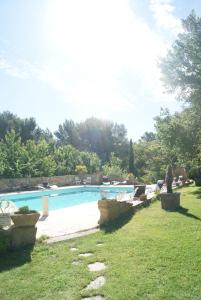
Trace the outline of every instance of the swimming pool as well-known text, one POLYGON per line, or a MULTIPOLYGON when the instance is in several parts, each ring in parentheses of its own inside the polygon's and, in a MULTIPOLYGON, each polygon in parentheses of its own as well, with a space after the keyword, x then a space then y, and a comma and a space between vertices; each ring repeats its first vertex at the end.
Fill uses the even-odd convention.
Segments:
POLYGON ((52 190, 54 189, 42 191, 11 194, 8 194, 0 197, 0 199, 10 200, 15 203, 17 207, 27 206, 31 209, 42 211, 42 197, 47 196, 49 197, 49 210, 54 210, 68 207, 95 201, 101 199, 100 191, 107 191, 107 198, 111 199, 115 197, 119 192, 133 192, 133 187, 119 187, 87 186, 82 187, 71 187, 58 189, 52 190))

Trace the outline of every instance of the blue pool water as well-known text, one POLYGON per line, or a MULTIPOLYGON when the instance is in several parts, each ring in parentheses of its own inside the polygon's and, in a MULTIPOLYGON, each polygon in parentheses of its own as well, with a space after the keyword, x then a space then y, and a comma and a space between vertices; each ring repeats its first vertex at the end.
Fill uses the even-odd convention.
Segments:
POLYGON ((38 210, 42 210, 42 197, 47 196, 49 197, 49 209, 52 210, 68 207, 94 201, 101 199, 100 191, 104 190, 104 191, 108 190, 107 197, 109 199, 113 198, 120 192, 133 192, 133 187, 104 187, 98 186, 94 187, 88 186, 83 187, 69 188, 63 189, 47 190, 38 192, 22 193, 6 195, 0 197, 0 201, 2 199, 6 200, 10 200, 15 203, 17 207, 27 206, 31 209, 38 210))

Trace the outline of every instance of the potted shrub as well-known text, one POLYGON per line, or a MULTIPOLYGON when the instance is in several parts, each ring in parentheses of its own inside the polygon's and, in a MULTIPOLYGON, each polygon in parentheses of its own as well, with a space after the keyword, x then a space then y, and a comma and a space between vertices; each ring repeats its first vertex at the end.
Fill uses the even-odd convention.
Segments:
POLYGON ((165 193, 161 193, 160 196, 162 209, 169 210, 174 210, 180 206, 180 193, 176 192, 173 193, 172 187, 173 179, 173 175, 172 166, 168 164, 166 172, 165 181, 167 189, 167 192, 165 193))
POLYGON ((15 226, 34 226, 37 222, 40 216, 40 215, 37 211, 33 210, 30 210, 28 206, 24 206, 24 207, 19 208, 19 210, 15 212, 13 213, 15 214, 11 214, 11 218, 15 226))

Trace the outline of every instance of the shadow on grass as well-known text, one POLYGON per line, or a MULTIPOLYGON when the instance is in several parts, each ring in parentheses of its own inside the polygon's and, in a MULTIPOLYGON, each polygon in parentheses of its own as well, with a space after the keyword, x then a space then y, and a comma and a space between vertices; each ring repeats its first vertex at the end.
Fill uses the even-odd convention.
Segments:
POLYGON ((196 190, 191 192, 191 194, 197 196, 198 199, 201 199, 201 188, 200 188, 196 190))
POLYGON ((132 218, 135 213, 135 212, 132 211, 127 214, 122 216, 115 220, 111 222, 106 225, 104 225, 100 226, 100 229, 106 233, 111 233, 119 229, 129 222, 132 218))
POLYGON ((201 218, 200 218, 197 216, 188 212, 188 209, 181 206, 175 210, 177 212, 188 217, 198 220, 201 220, 201 218))
POLYGON ((28 246, 28 247, 21 249, 13 251, 7 251, 7 252, 3 254, 1 252, 0 257, 0 272, 6 271, 23 265, 29 262, 31 262, 31 253, 33 249, 33 246, 28 246))

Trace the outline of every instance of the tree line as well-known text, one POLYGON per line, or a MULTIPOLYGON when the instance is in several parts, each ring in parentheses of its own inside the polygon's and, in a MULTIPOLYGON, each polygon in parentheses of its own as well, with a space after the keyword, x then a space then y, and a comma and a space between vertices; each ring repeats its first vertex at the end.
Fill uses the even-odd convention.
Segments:
POLYGON ((136 177, 144 178, 150 181, 160 177, 160 167, 155 167, 153 160, 154 155, 158 155, 156 149, 157 149, 156 136, 152 133, 146 133, 138 143, 129 142, 126 129, 124 125, 115 123, 111 121, 92 118, 80 123, 76 123, 71 120, 66 120, 63 124, 59 125, 58 130, 53 134, 48 129, 42 130, 37 124, 34 118, 22 119, 10 112, 2 112, 0 116, 0 176, 7 178, 24 177, 28 176, 32 177, 74 174, 81 172, 93 173, 101 170, 104 174, 120 180, 127 177, 128 172, 132 174, 136 177))

